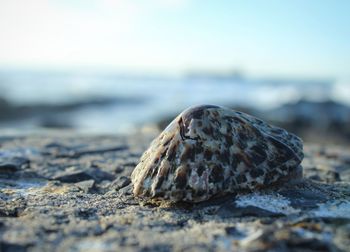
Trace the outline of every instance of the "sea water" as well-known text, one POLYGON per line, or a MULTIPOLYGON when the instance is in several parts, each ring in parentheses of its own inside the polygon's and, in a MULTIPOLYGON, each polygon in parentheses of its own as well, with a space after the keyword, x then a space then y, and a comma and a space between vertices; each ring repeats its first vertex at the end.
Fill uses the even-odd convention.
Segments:
MULTIPOLYGON (((75 128, 89 130, 97 132, 126 132, 134 130, 142 125, 154 122, 162 118, 175 115, 188 106, 203 104, 214 104, 228 106, 256 108, 262 110, 278 107, 286 103, 295 102, 301 99, 322 101, 331 99, 340 102, 350 104, 350 95, 349 86, 345 83, 329 80, 273 79, 243 78, 187 77, 173 77, 91 73, 31 72, 1 71, 0 76, 0 96, 16 106, 23 105, 47 104, 51 105, 70 104, 83 101, 88 104, 88 100, 116 98, 116 102, 109 103, 103 106, 84 106, 65 114, 66 120, 70 120, 75 128)), ((26 123, 35 125, 35 121, 27 119, 26 123)))

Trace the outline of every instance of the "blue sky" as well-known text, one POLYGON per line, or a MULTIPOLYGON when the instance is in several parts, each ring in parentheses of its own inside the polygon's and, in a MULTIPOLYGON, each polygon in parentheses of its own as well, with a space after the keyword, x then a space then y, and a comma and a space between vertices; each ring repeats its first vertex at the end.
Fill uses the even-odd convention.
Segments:
POLYGON ((224 1, 198 0, 48 0, 0 0, 0 64, 1 68, 72 69, 97 69, 104 70, 179 73, 190 70, 200 70, 227 71, 238 69, 252 75, 303 76, 330 77, 350 79, 350 1, 328 0, 292 0, 288 1, 266 0, 224 1))

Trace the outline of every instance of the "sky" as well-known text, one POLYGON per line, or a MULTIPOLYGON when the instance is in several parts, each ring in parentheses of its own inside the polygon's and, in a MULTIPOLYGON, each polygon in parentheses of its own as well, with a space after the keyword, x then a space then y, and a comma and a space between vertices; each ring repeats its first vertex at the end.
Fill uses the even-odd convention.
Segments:
POLYGON ((288 1, 270 0, 223 0, 219 1, 207 0, 0 0, 0 68, 43 69, 91 69, 117 71, 153 72, 175 74, 196 70, 225 72, 233 70, 239 70, 252 75, 297 76, 335 78, 350 78, 350 0, 292 0, 288 1))

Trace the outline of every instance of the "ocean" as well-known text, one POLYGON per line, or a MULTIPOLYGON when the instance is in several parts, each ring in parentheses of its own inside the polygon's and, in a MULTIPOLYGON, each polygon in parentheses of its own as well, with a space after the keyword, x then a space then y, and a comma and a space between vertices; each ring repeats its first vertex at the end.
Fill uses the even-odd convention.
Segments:
MULTIPOLYGON (((263 110, 275 108, 287 103, 292 103, 302 99, 306 100, 319 101, 331 100, 350 105, 350 95, 349 86, 345 83, 330 80, 294 79, 263 79, 239 77, 195 76, 174 77, 86 73, 32 72, 1 71, 0 76, 0 97, 12 106, 23 107, 44 107, 49 105, 52 109, 69 103, 72 108, 54 112, 48 116, 62 121, 67 120, 73 128, 80 130, 97 133, 119 133, 132 132, 143 126, 157 121, 163 118, 175 115, 187 107, 200 104, 213 104, 234 107, 245 107, 263 110), (77 102, 80 106, 73 106, 77 102), (100 101, 97 105, 96 100, 100 101)), ((9 122, 5 120, 0 126, 14 128, 32 128, 41 127, 37 119, 40 115, 35 115, 35 110, 33 115, 16 118, 9 122)))

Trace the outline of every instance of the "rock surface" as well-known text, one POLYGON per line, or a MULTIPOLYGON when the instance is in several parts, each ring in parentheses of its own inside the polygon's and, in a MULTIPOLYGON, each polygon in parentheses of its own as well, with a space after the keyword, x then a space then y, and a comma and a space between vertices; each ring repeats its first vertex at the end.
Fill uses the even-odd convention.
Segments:
POLYGON ((40 136, 0 137, 0 251, 121 251, 256 251, 267 250, 280 251, 347 251, 350 245, 350 147, 334 146, 305 145, 304 174, 305 180, 301 182, 245 194, 231 195, 196 204, 159 205, 137 201, 133 198, 130 175, 154 135, 114 136, 76 136, 58 133, 54 135, 40 136))

